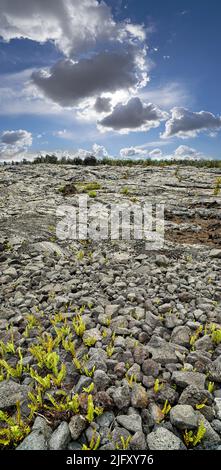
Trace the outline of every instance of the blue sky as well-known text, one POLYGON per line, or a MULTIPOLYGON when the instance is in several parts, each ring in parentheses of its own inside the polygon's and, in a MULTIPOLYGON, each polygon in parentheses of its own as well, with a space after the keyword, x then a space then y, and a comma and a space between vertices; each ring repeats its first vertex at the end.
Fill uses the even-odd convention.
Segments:
POLYGON ((66 151, 72 154, 79 153, 83 156, 89 151, 100 157, 108 155, 135 158, 221 158, 221 112, 220 108, 221 98, 220 84, 221 80, 221 64, 220 60, 221 34, 220 25, 221 3, 217 0, 110 0, 100 3, 96 0, 19 0, 0 0, 0 160, 27 156, 43 151, 66 151))

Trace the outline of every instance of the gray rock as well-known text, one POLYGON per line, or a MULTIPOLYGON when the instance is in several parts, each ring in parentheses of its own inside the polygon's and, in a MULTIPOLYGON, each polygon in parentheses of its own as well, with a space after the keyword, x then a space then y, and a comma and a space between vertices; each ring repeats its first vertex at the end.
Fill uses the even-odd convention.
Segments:
POLYGON ((142 366, 142 370, 146 376, 150 376, 157 377, 159 374, 159 364, 155 361, 152 359, 147 359, 143 362, 142 366))
POLYGON ((102 427, 109 427, 113 421, 114 421, 115 417, 114 413, 111 411, 107 412, 105 412, 101 415, 96 418, 96 422, 102 427))
POLYGON ((42 431, 35 430, 30 433, 22 442, 22 443, 17 446, 16 450, 47 450, 48 446, 47 441, 45 437, 41 432, 42 431))
POLYGON ((51 428, 47 423, 45 419, 39 416, 37 416, 35 420, 32 429, 32 433, 33 431, 37 431, 41 432, 46 439, 47 440, 49 439, 52 433, 52 429, 51 428))
POLYGON ((129 431, 136 432, 141 432, 142 430, 142 422, 141 417, 137 414, 129 415, 118 415, 116 419, 119 424, 123 427, 129 431))
POLYGON ((5 380, 1 382, 0 383, 0 409, 2 409, 3 410, 15 405, 17 401, 21 402, 27 399, 29 390, 31 389, 29 387, 25 385, 21 385, 17 383, 12 380, 5 380))
POLYGON ((196 387, 200 389, 204 389, 206 377, 206 375, 198 372, 197 372, 196 372, 175 371, 172 375, 172 381, 174 381, 179 387, 184 388, 190 385, 196 387))
POLYGON ((134 434, 135 435, 131 438, 130 443, 130 449, 133 450, 138 450, 138 451, 142 450, 146 450, 147 448, 146 440, 145 435, 143 432, 139 432, 139 431, 134 434))
POLYGON ((189 327, 187 326, 178 326, 174 328, 174 329, 171 336, 171 342, 179 345, 188 347, 191 334, 191 331, 189 327))
POLYGON ((199 420, 199 423, 202 422, 206 429, 206 432, 202 440, 202 446, 205 448, 213 450, 215 446, 221 443, 221 438, 217 432, 213 429, 211 425, 202 414, 203 413, 197 412, 199 420))
POLYGON ((134 408, 146 408, 148 403, 148 397, 147 393, 145 389, 142 385, 138 384, 135 384, 133 387, 131 397, 131 403, 134 408))
POLYGON ((213 344, 211 339, 209 335, 206 335, 201 338, 200 338, 196 341, 194 345, 196 350, 203 350, 208 351, 212 349, 213 348, 213 344))
POLYGON ((100 331, 96 328, 92 328, 90 329, 85 331, 83 335, 83 340, 84 342, 88 340, 94 340, 95 342, 100 341, 101 341, 102 337, 100 331))
POLYGON ((67 446, 71 439, 71 436, 69 428, 67 422, 63 421, 53 433, 49 441, 49 449, 52 450, 61 450, 67 448, 67 446))
POLYGON ((216 415, 219 420, 221 420, 221 398, 216 398, 214 399, 215 405, 216 415))
POLYGON ((83 388, 87 388, 92 382, 92 378, 90 377, 81 375, 75 387, 74 392, 77 393, 81 393, 83 390, 83 388))
POLYGON ((122 409, 128 406, 129 406, 130 402, 131 392, 129 386, 127 386, 126 384, 122 386, 114 389, 112 397, 113 397, 114 402, 118 409, 122 409))
POLYGON ((82 415, 76 415, 72 417, 69 423, 69 428, 71 435, 71 436, 74 441, 77 440, 85 429, 87 425, 87 423, 85 419, 82 415))
POLYGON ((68 445, 68 450, 72 451, 81 450, 82 450, 82 446, 81 444, 77 442, 71 441, 68 445))
POLYGON ((171 409, 170 414, 170 419, 171 423, 179 429, 183 430, 188 429, 193 429, 197 428, 198 424, 198 419, 197 415, 191 405, 176 405, 171 409))
POLYGON ((151 450, 181 450, 185 449, 185 447, 180 438, 175 435, 171 432, 163 427, 158 427, 157 429, 149 434, 148 433, 147 440, 148 448, 151 450))
POLYGON ((213 401, 213 397, 211 393, 207 390, 201 389, 199 389, 195 386, 190 385, 185 388, 181 394, 179 398, 179 404, 188 404, 194 407, 197 404, 201 404, 205 402, 209 405, 211 405, 213 401))
POLYGON ((106 373, 102 370, 95 370, 93 378, 94 383, 96 384, 97 390, 105 390, 110 384, 110 379, 106 373))

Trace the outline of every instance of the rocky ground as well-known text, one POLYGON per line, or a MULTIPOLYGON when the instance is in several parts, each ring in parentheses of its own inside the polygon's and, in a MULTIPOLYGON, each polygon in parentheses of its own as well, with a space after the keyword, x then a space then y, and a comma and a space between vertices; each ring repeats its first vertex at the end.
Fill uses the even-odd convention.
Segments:
POLYGON ((123 449, 221 449, 221 287, 220 283, 221 235, 220 194, 214 195, 215 182, 220 171, 185 167, 177 171, 175 167, 149 168, 92 167, 88 168, 51 165, 0 166, 0 419, 0 447, 23 449, 123 449), (56 209, 60 204, 77 205, 78 194, 88 189, 87 183, 97 183, 98 189, 90 195, 90 203, 101 202, 108 207, 114 202, 165 202, 165 244, 159 251, 146 250, 144 240, 119 241, 59 240, 56 236, 56 209))

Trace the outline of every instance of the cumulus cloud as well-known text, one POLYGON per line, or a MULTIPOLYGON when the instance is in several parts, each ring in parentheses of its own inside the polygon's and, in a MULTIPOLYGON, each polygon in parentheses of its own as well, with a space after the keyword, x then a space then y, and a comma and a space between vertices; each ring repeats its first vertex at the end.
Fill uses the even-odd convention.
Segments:
POLYGON ((109 112, 111 109, 111 100, 110 98, 102 97, 98 96, 96 100, 94 106, 95 111, 98 113, 109 112))
POLYGON ((95 157, 99 159, 102 158, 106 158, 108 157, 108 153, 105 147, 97 144, 95 143, 92 147, 92 152, 95 157))
POLYGON ((196 112, 192 112, 185 108, 180 107, 176 107, 171 110, 172 114, 171 118, 166 122, 165 127, 165 131, 162 135, 163 138, 168 138, 173 136, 177 136, 183 138, 196 137, 198 133, 202 131, 206 131, 217 130, 221 128, 221 117, 215 115, 209 112, 204 111, 196 112))
POLYGON ((139 147, 135 147, 131 146, 131 147, 122 148, 120 151, 120 157, 124 159, 137 159, 144 158, 148 156, 148 152, 139 147))
POLYGON ((130 131, 147 131, 152 128, 158 127, 161 121, 166 119, 168 115, 164 112, 160 110, 157 106, 151 103, 146 104, 141 101, 139 97, 133 97, 125 104, 120 103, 116 105, 112 113, 97 123, 106 128, 109 128, 126 133, 130 131))
POLYGON ((33 72, 32 77, 34 84, 38 86, 45 95, 60 105, 69 107, 78 103, 79 101, 103 92, 113 92, 122 89, 128 89, 139 85, 143 78, 143 71, 138 65, 136 52, 133 48, 127 51, 121 50, 114 52, 102 52, 95 55, 90 58, 83 59, 78 62, 68 59, 57 62, 49 71, 42 70, 33 72))
POLYGON ((25 130, 19 130, 14 131, 8 130, 3 132, 0 137, 0 159, 7 160, 19 155, 26 152, 28 148, 32 145, 32 134, 25 130))
POLYGON ((185 145, 181 145, 175 149, 171 154, 163 154, 163 152, 159 149, 155 149, 149 153, 150 158, 154 160, 169 160, 167 161, 176 160, 176 161, 183 160, 190 160, 188 161, 196 160, 209 159, 211 158, 207 156, 200 152, 195 149, 185 145))
POLYGON ((143 25, 135 25, 125 22, 115 22, 110 9, 105 2, 96 0, 18 0, 0 0, 0 25, 1 35, 5 41, 9 41, 15 38, 26 38, 43 43, 47 41, 53 41, 58 48, 67 56, 71 57, 79 53, 88 51, 95 48, 100 44, 105 44, 107 42, 121 42, 126 39, 129 41, 137 40, 139 41, 145 39, 145 31, 143 25))
POLYGON ((157 148, 149 152, 149 157, 154 160, 161 159, 163 158, 163 151, 162 153, 161 149, 157 148))

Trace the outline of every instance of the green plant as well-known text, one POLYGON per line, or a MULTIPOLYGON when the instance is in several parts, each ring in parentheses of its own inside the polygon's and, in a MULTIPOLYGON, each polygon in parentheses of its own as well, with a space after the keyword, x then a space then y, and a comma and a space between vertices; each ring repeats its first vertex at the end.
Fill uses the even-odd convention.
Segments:
POLYGON ((218 177, 215 182, 215 185, 213 194, 216 196, 220 193, 221 187, 221 177, 218 177))
POLYGON ((97 450, 100 444, 100 442, 101 438, 100 435, 98 435, 96 440, 96 431, 94 431, 92 435, 92 437, 89 444, 89 448, 85 443, 82 447, 82 450, 97 450))
POLYGON ((129 194, 129 190, 128 187, 124 187, 123 189, 122 187, 121 193, 125 195, 128 195, 129 194))
POLYGON ((112 335, 110 343, 106 346, 106 352, 108 357, 111 357, 113 354, 115 350, 114 346, 115 336, 115 331, 112 335))
POLYGON ((0 359, 0 365, 1 369, 5 369, 6 373, 6 378, 8 379, 11 377, 16 378, 20 378, 22 375, 24 369, 23 366, 23 359, 22 355, 21 350, 22 349, 18 348, 19 361, 17 363, 15 367, 13 367, 4 359, 0 359))
POLYGON ((120 436, 121 445, 117 443, 116 445, 116 449, 118 450, 122 449, 123 450, 127 450, 129 449, 129 445, 131 440, 131 436, 128 436, 127 440, 126 438, 125 440, 124 436, 120 436))
POLYGON ((87 346, 90 347, 94 345, 96 343, 97 339, 94 337, 91 337, 83 339, 83 343, 87 346))
POLYGON ((44 388, 42 389, 49 389, 51 386, 51 376, 50 374, 46 374, 48 375, 44 377, 41 377, 31 366, 29 371, 31 378, 32 378, 44 388))
POLYGON ((221 342, 221 328, 217 328, 214 324, 211 328, 211 337, 212 341, 215 345, 219 345, 221 342))
POLYGON ((94 421, 94 416, 96 415, 98 416, 102 414, 103 412, 103 408, 99 407, 95 407, 93 402, 93 398, 91 394, 88 395, 87 407, 87 411, 86 418, 89 423, 93 421, 94 421))
POLYGON ((81 259, 82 261, 85 255, 84 251, 83 250, 79 250, 81 251, 78 251, 76 255, 76 259, 81 261, 81 259))
POLYGON ((169 413, 171 409, 171 405, 169 403, 167 398, 164 403, 164 405, 161 411, 162 411, 162 412, 165 416, 169 413))
POLYGON ((162 389, 163 385, 164 384, 160 384, 159 379, 156 379, 154 383, 154 391, 156 394, 162 389))
POLYGON ((194 433, 193 431, 189 431, 185 430, 184 435, 183 434, 185 445, 188 447, 192 446, 194 447, 201 442, 206 432, 206 429, 202 420, 199 424, 197 431, 194 435, 194 433))
POLYGON ((214 390, 214 382, 209 381, 208 386, 207 388, 210 393, 212 394, 214 390))
POLYGON ((94 198, 97 196, 97 192, 94 190, 92 190, 88 192, 89 197, 94 198))
POLYGON ((83 387, 83 391, 86 393, 90 394, 94 389, 94 383, 93 382, 88 386, 90 387, 85 388, 87 387, 83 387))
POLYGON ((125 377, 130 387, 133 387, 134 384, 137 383, 137 378, 135 374, 128 375, 128 373, 126 373, 125 377))
POLYGON ((200 325, 197 329, 193 335, 191 335, 190 339, 189 343, 190 341, 190 344, 192 347, 193 348, 197 339, 198 339, 203 330, 203 325, 200 325))
POLYGON ((16 404, 16 417, 11 417, 6 413, 0 410, 0 420, 8 426, 0 428, 0 444, 6 446, 11 444, 15 446, 27 436, 30 432, 30 428, 27 423, 24 422, 21 417, 20 403, 18 401, 16 404))
POLYGON ((73 320, 73 325, 75 332, 78 336, 82 337, 85 331, 86 327, 86 325, 82 318, 80 314, 77 314, 75 318, 73 320))
POLYGON ((6 353, 15 354, 15 350, 14 335, 13 330, 14 329, 10 328, 11 338, 11 340, 6 343, 5 343, 2 341, 0 341, 0 353, 3 358, 6 353))
POLYGON ((102 188, 101 184, 97 182, 90 182, 92 183, 87 183, 83 185, 82 189, 84 190, 82 191, 98 190, 102 188))

